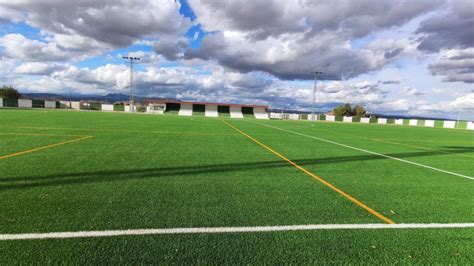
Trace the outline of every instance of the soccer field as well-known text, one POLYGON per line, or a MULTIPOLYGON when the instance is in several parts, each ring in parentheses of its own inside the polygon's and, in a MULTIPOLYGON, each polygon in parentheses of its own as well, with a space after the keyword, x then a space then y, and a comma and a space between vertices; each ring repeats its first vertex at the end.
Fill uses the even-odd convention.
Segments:
POLYGON ((197 264, 276 263, 437 263, 474 264, 474 132, 464 130, 386 125, 219 118, 181 117, 174 115, 146 115, 118 113, 2 109, 0 115, 0 263, 189 263, 197 264))

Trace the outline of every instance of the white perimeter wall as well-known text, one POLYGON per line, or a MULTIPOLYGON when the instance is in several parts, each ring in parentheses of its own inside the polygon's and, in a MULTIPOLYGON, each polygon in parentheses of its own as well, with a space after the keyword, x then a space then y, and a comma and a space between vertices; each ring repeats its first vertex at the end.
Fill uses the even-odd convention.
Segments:
POLYGON ((53 109, 56 108, 56 101, 45 101, 44 103, 44 107, 47 108, 53 109))
POLYGON ((239 106, 230 106, 230 117, 233 118, 244 118, 243 114, 241 110, 241 107, 239 106))
POLYGON ((410 119, 409 121, 409 125, 412 126, 417 126, 417 119, 410 119))
POLYGON ((307 120, 311 121, 315 121, 318 120, 318 115, 316 114, 314 114, 314 118, 313 120, 313 115, 312 114, 308 114, 307 120))
MULTIPOLYGON (((74 109, 79 110, 80 108, 80 102, 76 101, 72 101, 71 104, 71 108, 74 109)), ((69 103, 71 102, 67 101, 60 101, 60 107, 63 108, 69 108, 69 103)))
POLYGON ((378 118, 378 122, 377 120, 378 124, 387 124, 387 119, 385 118, 378 118))
POLYGON ((300 115, 298 114, 289 114, 289 119, 292 120, 299 120, 300 119, 300 115))
POLYGON ((281 113, 277 113, 271 112, 270 114, 270 118, 275 119, 283 119, 283 114, 281 113))
POLYGON ((435 121, 433 120, 425 120, 425 126, 428 127, 434 127, 435 123, 435 121))
POLYGON ((474 122, 468 122, 467 125, 467 129, 470 130, 474 130, 474 122))
POLYGON ((114 111, 114 106, 111 104, 102 104, 101 106, 101 110, 104 111, 114 111))
POLYGON ((402 119, 396 119, 395 122, 396 125, 403 125, 404 120, 402 119))
POLYGON ((265 108, 258 107, 254 107, 253 110, 254 115, 256 119, 269 119, 269 117, 266 111, 265 112, 265 108))
POLYGON ((180 103, 180 109, 178 113, 178 115, 183 116, 192 116, 193 110, 193 104, 180 103))
MULTIPOLYGON (((130 112, 130 106, 129 105, 125 105, 124 107, 124 111, 126 112, 130 112)), ((137 109, 137 106, 134 106, 134 110, 136 113, 137 109)))
POLYGON ((18 99, 18 107, 23 108, 32 108, 32 100, 26 99, 18 99))
POLYGON ((361 118, 361 121, 359 122, 364 123, 370 123, 370 118, 361 118))
POLYGON ((218 107, 219 106, 215 105, 206 104, 205 107, 205 116, 208 117, 218 117, 218 107))
POLYGON ((336 122, 335 121, 335 116, 329 115, 326 116, 326 121, 336 122))
POLYGON ((456 121, 444 121, 443 126, 445 128, 455 128, 456 126, 456 121))
POLYGON ((156 114, 164 114, 164 110, 152 110, 151 106, 152 107, 153 106, 148 105, 147 107, 146 105, 146 111, 147 113, 156 114))
POLYGON ((344 116, 343 118, 343 122, 347 122, 351 123, 353 120, 353 118, 352 117, 348 117, 344 116))
POLYGON ((0 107, 3 107, 3 98, 0 98, 0 107))

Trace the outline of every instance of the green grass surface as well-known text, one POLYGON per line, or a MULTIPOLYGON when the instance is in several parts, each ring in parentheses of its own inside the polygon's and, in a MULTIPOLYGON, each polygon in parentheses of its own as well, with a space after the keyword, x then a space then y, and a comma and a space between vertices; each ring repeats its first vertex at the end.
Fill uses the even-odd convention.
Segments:
MULTIPOLYGON (((31 110, 5 110, 0 110, 0 156, 88 136, 92 138, 0 160, 0 234, 154 228, 366 223, 384 223, 379 219, 232 129, 219 119, 118 113, 31 110)), ((336 186, 397 223, 457 223, 474 221, 474 180, 455 176, 279 130, 268 126, 284 129, 391 156, 468 176, 474 176, 474 132, 450 129, 387 126, 372 124, 331 123, 222 118, 236 127, 336 186)), ((474 229, 343 230, 298 232, 136 236, 79 239, 0 241, 0 263, 178 263, 182 264, 291 263, 420 263, 469 264, 474 261, 474 229)))

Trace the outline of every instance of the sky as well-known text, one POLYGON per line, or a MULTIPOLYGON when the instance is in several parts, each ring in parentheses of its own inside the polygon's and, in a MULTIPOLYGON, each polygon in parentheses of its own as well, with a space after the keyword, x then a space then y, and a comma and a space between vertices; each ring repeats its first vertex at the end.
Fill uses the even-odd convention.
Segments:
POLYGON ((0 85, 11 85, 23 92, 35 92, 89 94, 129 93, 129 69, 122 56, 141 57, 141 62, 135 68, 135 95, 189 100, 268 105, 272 107, 299 110, 311 110, 315 71, 322 71, 317 81, 316 108, 322 113, 341 103, 360 104, 372 113, 411 116, 455 118, 460 114, 462 119, 474 120, 474 0, 313 0, 115 0, 0 0, 0 85))

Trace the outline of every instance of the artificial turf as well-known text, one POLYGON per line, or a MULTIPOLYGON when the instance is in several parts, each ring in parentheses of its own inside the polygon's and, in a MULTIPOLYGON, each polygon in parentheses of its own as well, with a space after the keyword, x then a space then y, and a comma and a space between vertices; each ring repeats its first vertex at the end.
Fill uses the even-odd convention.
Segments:
MULTIPOLYGON (((331 183, 397 223, 457 223, 474 221, 473 180, 428 169, 295 134, 300 133, 469 176, 474 176, 474 132, 452 129, 427 128, 384 125, 261 120, 90 112, 27 110, 0 110, 0 156, 88 136, 92 138, 0 160, 0 234, 154 228, 365 223, 384 223, 381 220, 297 169, 225 124, 224 120, 331 183)), ((240 233, 208 235, 129 236, 82 239, 0 241, 0 263, 17 262, 74 262, 97 263, 101 262, 234 263, 395 263, 469 263, 474 261, 474 229, 345 230, 267 233, 240 233)))

